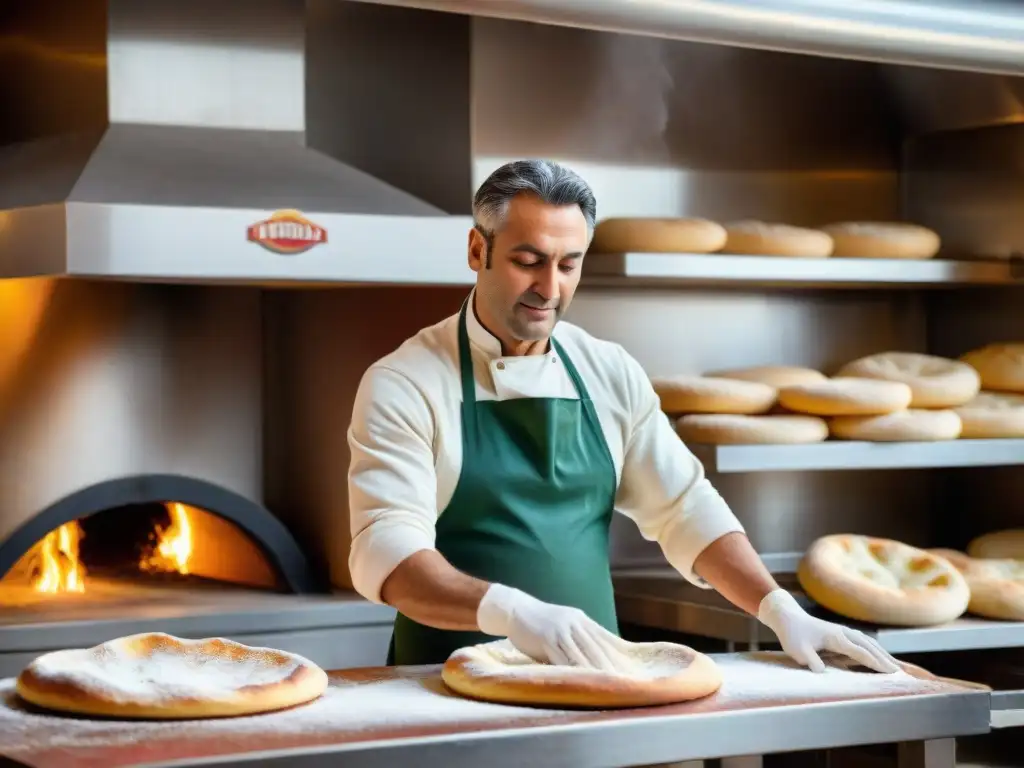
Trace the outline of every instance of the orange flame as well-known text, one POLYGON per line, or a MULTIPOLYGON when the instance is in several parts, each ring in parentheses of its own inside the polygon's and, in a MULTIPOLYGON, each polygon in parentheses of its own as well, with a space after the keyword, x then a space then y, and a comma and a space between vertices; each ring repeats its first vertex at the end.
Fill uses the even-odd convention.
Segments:
POLYGON ((166 505, 170 518, 170 523, 166 526, 157 529, 155 536, 156 540, 152 551, 143 557, 139 567, 146 571, 176 572, 183 575, 189 575, 189 565, 194 549, 192 526, 187 505, 174 502, 166 505))
POLYGON ((82 531, 77 521, 72 521, 48 533, 36 547, 32 586, 35 591, 48 594, 65 593, 81 593, 85 591, 85 569, 79 559, 79 542, 82 537, 82 531))

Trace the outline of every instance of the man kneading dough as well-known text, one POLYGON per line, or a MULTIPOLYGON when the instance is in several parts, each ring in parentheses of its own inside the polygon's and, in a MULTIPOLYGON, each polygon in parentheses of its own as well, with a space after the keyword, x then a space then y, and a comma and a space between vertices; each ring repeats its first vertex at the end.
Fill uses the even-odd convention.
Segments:
POLYGON ((734 515, 704 475, 703 468, 676 435, 643 369, 623 348, 559 320, 570 306, 594 229, 597 203, 589 186, 573 172, 548 161, 518 161, 499 168, 479 188, 473 202, 474 226, 469 234, 468 261, 478 278, 461 311, 423 330, 369 368, 360 383, 349 434, 352 456, 349 481, 353 543, 349 560, 355 588, 368 599, 398 610, 388 656, 388 664, 440 664, 456 649, 502 637, 539 662, 615 670, 619 658, 614 639, 618 631, 609 561, 609 525, 616 510, 633 520, 647 539, 658 541, 669 562, 691 583, 714 589, 772 629, 791 658, 815 670, 824 669, 818 651, 836 651, 878 671, 896 671, 895 662, 866 635, 810 616, 769 575, 734 515))

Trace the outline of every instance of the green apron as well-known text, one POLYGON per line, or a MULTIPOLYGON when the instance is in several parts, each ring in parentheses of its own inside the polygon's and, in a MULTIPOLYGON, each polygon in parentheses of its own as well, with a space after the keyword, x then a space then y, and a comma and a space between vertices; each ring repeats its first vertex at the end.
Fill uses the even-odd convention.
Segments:
MULTIPOLYGON (((609 559, 609 531, 617 485, 616 471, 593 404, 575 367, 555 339, 550 341, 558 357, 551 364, 564 364, 580 398, 529 398, 477 402, 466 319, 468 300, 461 309, 458 326, 458 345, 462 392, 462 467, 456 490, 436 524, 436 548, 454 567, 476 578, 515 587, 543 601, 578 608, 610 631, 618 635, 609 559)), ((441 664, 459 647, 497 639, 484 633, 443 630, 422 625, 399 613, 396 618, 388 654, 388 665, 441 664)))

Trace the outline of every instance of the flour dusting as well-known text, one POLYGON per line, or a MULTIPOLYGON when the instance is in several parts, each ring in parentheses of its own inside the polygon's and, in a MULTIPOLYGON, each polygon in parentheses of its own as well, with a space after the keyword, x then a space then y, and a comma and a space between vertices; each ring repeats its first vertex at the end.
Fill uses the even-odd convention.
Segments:
POLYGON ((117 746, 182 738, 239 739, 243 742, 246 735, 272 733, 276 736, 310 735, 353 732, 407 726, 422 726, 493 721, 564 714, 557 711, 492 704, 465 699, 452 694, 436 679, 397 679, 358 684, 334 682, 320 698, 308 704, 287 710, 252 716, 185 721, 154 721, 94 720, 36 713, 24 707, 15 693, 13 680, 0 680, 0 752, 13 756, 42 749, 117 746))
POLYGON ((269 649, 243 646, 232 641, 218 638, 200 641, 184 640, 160 633, 148 633, 118 639, 90 648, 54 652, 38 657, 30 666, 39 678, 68 685, 109 701, 151 705, 181 699, 219 700, 233 697, 241 688, 277 683, 287 679, 300 666, 312 664, 299 656, 269 649))
POLYGON ((460 650, 456 653, 466 659, 466 668, 474 674, 518 678, 537 678, 554 677, 567 678, 587 676, 591 677, 597 674, 645 680, 654 680, 680 675, 692 662, 695 653, 684 646, 665 642, 623 644, 619 670, 613 673, 597 672, 592 668, 538 663, 515 648, 510 641, 505 639, 486 643, 460 650))

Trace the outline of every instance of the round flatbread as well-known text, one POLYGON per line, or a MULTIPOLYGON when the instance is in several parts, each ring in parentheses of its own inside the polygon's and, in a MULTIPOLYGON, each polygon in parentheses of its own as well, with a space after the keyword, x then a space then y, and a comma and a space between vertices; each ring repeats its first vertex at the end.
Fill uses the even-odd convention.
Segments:
POLYGON ((620 648, 631 666, 627 672, 611 673, 571 666, 540 664, 519 651, 506 639, 458 649, 449 657, 442 669, 442 679, 454 691, 469 698, 509 704, 579 708, 623 708, 670 704, 701 698, 715 693, 723 683, 720 671, 711 658, 686 646, 666 642, 634 643, 622 640, 620 648))
POLYGON ((994 343, 970 351, 961 356, 961 360, 976 369, 980 375, 982 387, 987 390, 1024 393, 1024 342, 1017 343, 994 343))
POLYGON ((962 421, 961 437, 967 439, 1024 438, 1024 394, 1003 393, 982 391, 975 398, 961 406, 954 409, 962 421))
POLYGON ((913 224, 898 222, 840 222, 822 227, 823 231, 832 237, 834 245, 833 256, 838 257, 899 259, 928 259, 937 255, 941 246, 941 239, 937 233, 925 227, 913 224))
POLYGON ((970 541, 966 550, 968 555, 975 558, 1014 559, 1024 559, 1024 529, 1005 529, 984 534, 970 541))
POLYGON ((597 224, 589 251, 596 253, 624 253, 633 252, 702 254, 717 251, 726 243, 726 231, 720 224, 706 219, 698 218, 617 217, 602 220, 597 224))
POLYGON ((885 352, 859 358, 844 365, 836 375, 840 377, 867 378, 901 382, 907 384, 912 390, 911 408, 949 408, 962 405, 975 397, 980 390, 981 380, 976 370, 967 363, 937 356, 907 352, 885 352))
POLYGON ((810 598, 825 608, 844 617, 869 623, 898 626, 928 626, 948 622, 962 615, 968 607, 971 592, 964 577, 948 560, 893 540, 851 534, 837 534, 820 538, 813 543, 799 563, 797 575, 801 587, 810 598))
POLYGON ((318 699, 329 683, 325 671, 301 656, 268 648, 252 647, 222 638, 188 640, 161 633, 145 633, 115 639, 91 648, 56 651, 39 656, 24 669, 15 682, 18 695, 30 703, 47 709, 83 715, 129 718, 184 719, 248 715, 286 708, 318 699))
POLYGON ((934 549, 928 551, 948 560, 964 575, 971 593, 968 611, 977 616, 997 620, 1024 621, 1024 560, 1012 559, 976 559, 960 551, 945 549, 934 549))
POLYGON ((910 409, 888 414, 873 416, 838 416, 828 420, 830 436, 840 439, 873 442, 916 442, 954 440, 960 436, 962 425, 959 417, 953 410, 937 410, 910 409))
POLYGON ((685 442, 725 445, 774 444, 804 444, 822 442, 828 437, 829 429, 825 420, 819 417, 800 415, 760 415, 754 416, 731 414, 692 414, 681 417, 676 423, 677 434, 685 442))
POLYGON ((825 258, 831 255, 833 248, 832 237, 823 231, 778 223, 753 220, 744 220, 725 224, 727 239, 722 251, 729 254, 771 256, 798 258, 825 258))
POLYGON ((785 387, 778 389, 778 403, 792 412, 821 416, 878 415, 904 410, 909 406, 912 396, 911 388, 904 383, 851 377, 837 377, 823 381, 785 387))
POLYGON ((691 375, 652 377, 651 383, 660 401, 661 408, 665 413, 674 414, 696 413, 755 414, 766 413, 776 402, 777 390, 773 387, 757 382, 691 375))

